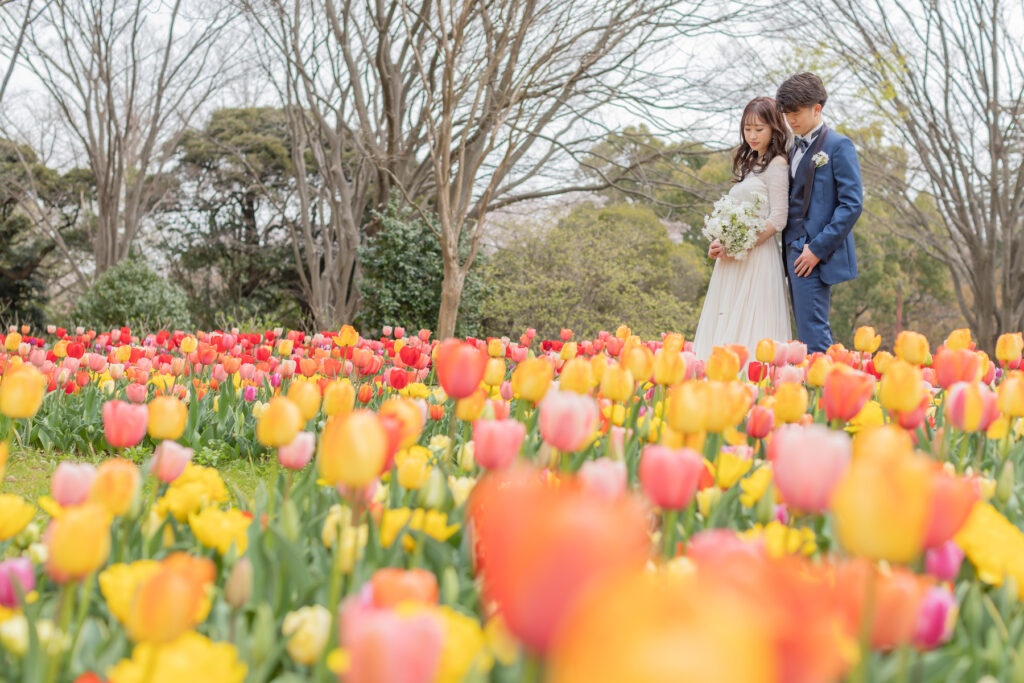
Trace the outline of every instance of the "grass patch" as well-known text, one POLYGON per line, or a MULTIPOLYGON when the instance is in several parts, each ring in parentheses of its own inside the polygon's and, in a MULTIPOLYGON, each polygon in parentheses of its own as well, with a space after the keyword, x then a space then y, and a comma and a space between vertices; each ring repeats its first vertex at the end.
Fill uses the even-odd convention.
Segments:
MULTIPOLYGON (((110 456, 73 454, 59 456, 41 451, 18 449, 12 446, 4 477, 0 483, 0 493, 12 493, 31 501, 49 493, 51 475, 60 461, 87 462, 97 465, 110 456)), ((231 456, 220 452, 212 452, 203 450, 196 454, 195 460, 196 464, 216 467, 225 482, 238 488, 241 493, 248 497, 252 496, 261 481, 269 481, 270 469, 268 462, 263 460, 253 460, 235 455, 231 456)), ((144 493, 148 492, 154 481, 147 477, 144 493)), ((140 453, 129 452, 125 455, 135 455, 138 462, 140 453)))

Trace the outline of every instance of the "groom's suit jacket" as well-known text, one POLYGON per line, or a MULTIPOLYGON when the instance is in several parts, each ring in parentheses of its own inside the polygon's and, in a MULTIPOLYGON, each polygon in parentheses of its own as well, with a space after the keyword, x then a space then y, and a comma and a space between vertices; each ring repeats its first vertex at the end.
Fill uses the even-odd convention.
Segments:
POLYGON ((863 198, 860 169, 854 144, 846 137, 823 126, 802 158, 791 180, 789 209, 787 225, 783 232, 783 243, 801 249, 806 243, 814 255, 820 259, 819 270, 821 281, 828 286, 855 278, 858 272, 852 229, 861 213, 863 198), (816 168, 813 158, 819 151, 828 155, 828 163, 816 168))

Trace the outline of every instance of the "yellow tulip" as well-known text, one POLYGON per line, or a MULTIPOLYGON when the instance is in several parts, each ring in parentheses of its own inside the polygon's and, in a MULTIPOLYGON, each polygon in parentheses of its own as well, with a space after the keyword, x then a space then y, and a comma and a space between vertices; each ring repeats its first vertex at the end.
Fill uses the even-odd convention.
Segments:
POLYGON ((387 416, 394 417, 401 425, 399 431, 401 437, 397 447, 403 449, 411 446, 417 442, 424 425, 423 413, 418 405, 412 400, 405 398, 390 398, 382 403, 378 411, 381 417, 387 416))
POLYGON ((294 341, 290 339, 281 339, 278 343, 277 349, 278 353, 282 356, 290 356, 293 350, 294 345, 294 341))
POLYGON ((1018 332, 1011 334, 1003 334, 997 339, 996 348, 996 356, 997 360, 1006 363, 1012 362, 1021 359, 1024 348, 1024 333, 1018 332))
POLYGON ((459 399, 456 403, 455 418, 461 420, 471 422, 479 418, 483 411, 488 397, 488 392, 482 388, 477 388, 470 396, 459 399))
POLYGON ((653 371, 654 363, 654 355, 650 348, 638 342, 631 344, 627 343, 624 348, 620 357, 620 362, 625 368, 629 370, 635 380, 641 382, 645 382, 650 379, 653 371))
POLYGON ((332 486, 342 484, 355 488, 360 488, 374 481, 379 475, 387 457, 388 441, 387 434, 376 413, 368 410, 357 410, 345 416, 335 416, 328 420, 322 433, 317 461, 319 474, 332 486))
POLYGON ((755 349, 755 356, 756 360, 762 363, 769 363, 773 361, 776 355, 775 342, 771 339, 766 338, 759 341, 755 349))
POLYGON ((707 413, 710 407, 710 392, 707 382, 688 381, 684 382, 669 389, 666 399, 665 419, 674 431, 685 434, 701 432, 706 431, 707 413))
POLYGON ((191 514, 188 519, 189 526, 198 541, 206 547, 214 548, 222 555, 227 554, 233 544, 239 556, 246 552, 248 540, 248 527, 251 522, 251 518, 235 508, 224 511, 214 507, 207 507, 199 512, 191 514))
POLYGON ((908 453, 875 450, 855 458, 834 492, 832 502, 838 538, 848 552, 873 560, 906 563, 913 561, 921 552, 930 517, 931 490, 933 475, 932 463, 927 457, 908 453))
POLYGON ((8 540, 18 534, 25 528, 35 515, 35 507, 18 496, 11 494, 0 494, 0 542, 8 540))
POLYGON ((1024 373, 1018 372, 1013 372, 1006 377, 998 388, 998 408, 1004 414, 1011 417, 1024 417, 1024 373))
POLYGON ((807 382, 810 386, 819 387, 823 387, 829 373, 833 367, 833 362, 826 356, 819 356, 811 365, 807 373, 807 382))
POLYGON ((717 485, 723 489, 731 488, 735 484, 750 470, 753 464, 752 459, 743 457, 732 450, 724 450, 719 453, 715 463, 717 485))
POLYGON ((539 402, 545 395, 553 379, 554 371, 551 365, 544 358, 533 358, 525 360, 518 364, 512 374, 511 383, 514 394, 524 400, 534 403, 539 402))
POLYGON ((971 331, 966 328, 960 328, 952 332, 947 338, 944 345, 947 349, 956 351, 970 348, 972 341, 971 331))
POLYGON ((610 400, 618 402, 625 402, 633 395, 635 388, 634 378, 631 372, 619 363, 611 363, 604 369, 600 384, 600 394, 610 400))
POLYGON ((506 372, 506 366, 503 358, 490 358, 487 363, 484 375, 484 383, 490 386, 499 386, 504 380, 506 372))
POLYGON ((110 548, 110 516, 104 507, 91 503, 85 504, 65 510, 61 517, 52 522, 47 537, 48 559, 48 568, 56 580, 81 579, 103 566, 107 559, 110 548))
POLYGON ((148 433, 154 440, 176 440, 184 434, 188 416, 188 409, 180 399, 172 396, 160 396, 150 401, 148 405, 148 433))
POLYGON ((191 335, 187 335, 182 338, 180 345, 181 351, 186 354, 190 354, 197 350, 198 343, 195 337, 191 335))
POLYGON ((660 352, 655 355, 653 370, 653 379, 656 384, 665 385, 673 385, 682 381, 686 373, 686 363, 680 351, 671 350, 663 348, 660 352))
POLYGON ((889 412, 910 412, 914 410, 920 405, 922 397, 922 372, 916 365, 904 360, 894 360, 887 364, 879 386, 879 401, 889 412))
POLYGON ((304 380, 294 379, 289 386, 287 394, 287 398, 297 406, 301 415, 303 423, 307 422, 317 415, 320 409, 321 401, 322 397, 318 385, 312 382, 304 380))
POLYGON ((903 331, 898 335, 894 346, 895 355, 902 360, 917 366, 925 365, 930 357, 930 353, 929 344, 927 338, 918 333, 909 331, 903 331))
POLYGON ((714 347, 710 356, 707 361, 705 371, 708 378, 712 380, 728 381, 732 380, 736 380, 740 370, 740 359, 733 350, 723 347, 714 347))
POLYGON ((590 362, 583 358, 578 357, 572 359, 565 363, 559 377, 559 387, 564 390, 583 395, 589 394, 594 386, 592 369, 590 362))
POLYGON ((335 344, 340 347, 349 347, 356 346, 359 341, 359 333, 350 325, 343 325, 340 329, 339 335, 335 336, 334 339, 335 344))
POLYGON ((578 347, 576 342, 565 342, 560 351, 560 358, 567 361, 576 357, 578 352, 578 347))
POLYGON ((665 351, 674 352, 682 352, 685 344, 685 340, 682 334, 676 333, 667 333, 663 339, 662 349, 665 351))
POLYGON ((263 446, 274 448, 287 445, 294 441, 295 437, 305 424, 300 408, 295 402, 285 397, 277 396, 271 399, 257 421, 256 432, 257 438, 263 446))
POLYGON ((780 423, 792 423, 800 420, 807 410, 809 398, 806 388, 801 384, 785 382, 776 386, 774 410, 776 421, 780 423))
POLYGON ((877 334, 875 328, 868 326, 862 326, 857 329, 854 338, 854 346, 857 351, 864 353, 874 353, 879 347, 881 343, 881 336, 877 334))
POLYGON ((414 446, 395 455, 395 461, 397 468, 397 476, 399 485, 408 490, 419 490, 427 481, 431 469, 429 462, 431 455, 427 448, 420 446, 414 446))
POLYGON ((242 683, 246 678, 247 666, 239 660, 235 646, 225 642, 214 642, 194 631, 188 631, 172 642, 167 644, 141 643, 134 648, 130 659, 123 659, 107 672, 110 683, 179 683, 183 681, 216 681, 220 683, 242 683))
POLYGON ((16 368, 8 370, 0 386, 0 412, 11 418, 29 418, 34 416, 41 406, 46 386, 46 377, 32 365, 24 364, 16 368))
POLYGON ((348 379, 342 379, 329 382, 324 390, 323 401, 323 409, 325 414, 330 416, 347 414, 353 410, 356 396, 355 388, 348 379))

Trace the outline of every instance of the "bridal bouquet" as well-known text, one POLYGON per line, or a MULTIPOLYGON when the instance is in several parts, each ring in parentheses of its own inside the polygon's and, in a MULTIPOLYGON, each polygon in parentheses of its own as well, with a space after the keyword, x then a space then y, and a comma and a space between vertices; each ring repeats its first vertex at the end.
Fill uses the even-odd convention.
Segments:
POLYGON ((755 195, 753 201, 741 202, 727 195, 715 203, 711 216, 705 216, 705 223, 702 233, 710 240, 719 240, 729 256, 742 260, 755 245, 759 234, 764 228, 764 212, 765 201, 761 195, 755 195))

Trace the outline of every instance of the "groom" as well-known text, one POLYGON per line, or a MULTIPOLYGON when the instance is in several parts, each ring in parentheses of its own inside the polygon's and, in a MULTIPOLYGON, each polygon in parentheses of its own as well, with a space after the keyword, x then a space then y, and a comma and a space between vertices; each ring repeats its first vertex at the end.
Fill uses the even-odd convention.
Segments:
POLYGON ((799 73, 789 78, 778 87, 776 103, 796 137, 790 156, 790 190, 788 220, 782 235, 785 264, 799 340, 807 345, 809 352, 824 352, 833 344, 829 321, 831 286, 857 277, 857 266, 852 229, 862 211, 862 186, 857 153, 851 140, 823 125, 821 113, 828 97, 822 80, 813 73, 799 73))

